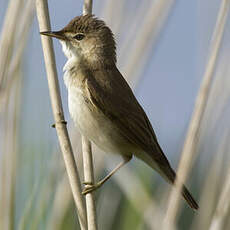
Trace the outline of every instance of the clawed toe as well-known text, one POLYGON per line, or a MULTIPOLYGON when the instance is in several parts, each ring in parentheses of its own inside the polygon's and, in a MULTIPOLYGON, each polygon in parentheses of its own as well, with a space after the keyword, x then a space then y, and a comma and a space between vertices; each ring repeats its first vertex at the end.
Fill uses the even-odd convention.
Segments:
POLYGON ((94 184, 91 182, 85 182, 82 184, 86 185, 82 192, 83 195, 85 195, 89 193, 94 191, 99 188, 102 184, 103 183, 99 182, 95 184, 94 184))
POLYGON ((91 182, 83 182, 84 185, 88 185, 92 186, 94 184, 91 182))
POLYGON ((85 195, 91 192, 92 192, 98 188, 98 186, 97 185, 93 185, 92 183, 90 184, 86 184, 87 186, 83 189, 82 194, 85 195))

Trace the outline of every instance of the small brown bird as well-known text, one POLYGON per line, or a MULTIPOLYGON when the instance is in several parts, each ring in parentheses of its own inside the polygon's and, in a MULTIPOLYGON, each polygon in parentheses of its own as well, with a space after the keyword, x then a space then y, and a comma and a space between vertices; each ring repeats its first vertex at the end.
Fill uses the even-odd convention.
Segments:
MULTIPOLYGON (((68 60, 64 67, 64 80, 68 90, 68 97, 69 109, 71 116, 80 132, 105 152, 120 154, 123 160, 111 173, 102 180, 96 184, 88 186, 82 193, 85 194, 94 190, 99 187, 106 181, 120 168, 129 161, 130 161, 133 155, 142 160, 152 168, 154 169, 170 183, 174 183, 176 176, 161 148, 150 122, 142 107, 138 102, 129 86, 119 71, 116 66, 116 47, 113 34, 103 21, 98 19, 92 15, 76 16, 63 30, 52 32, 53 31, 41 32, 41 34, 57 38, 60 40, 64 52, 68 60)), ((185 186, 183 186, 182 194, 192 209, 198 209, 198 205, 185 186)))

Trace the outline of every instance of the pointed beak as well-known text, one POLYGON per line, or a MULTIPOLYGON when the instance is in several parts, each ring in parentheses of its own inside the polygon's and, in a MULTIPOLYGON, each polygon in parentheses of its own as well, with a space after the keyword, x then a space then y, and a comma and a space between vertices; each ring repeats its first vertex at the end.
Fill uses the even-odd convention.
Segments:
POLYGON ((61 40, 67 40, 67 38, 64 33, 65 32, 59 31, 43 31, 45 32, 40 32, 41 35, 46 35, 47 36, 54 37, 61 40))

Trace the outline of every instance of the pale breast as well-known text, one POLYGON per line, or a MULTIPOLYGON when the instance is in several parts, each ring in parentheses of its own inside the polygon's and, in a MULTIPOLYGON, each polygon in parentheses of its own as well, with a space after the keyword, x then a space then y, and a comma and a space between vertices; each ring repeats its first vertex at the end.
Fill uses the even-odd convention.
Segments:
POLYGON ((110 119, 105 116, 102 112, 93 105, 85 90, 84 81, 84 71, 81 72, 79 68, 77 74, 73 74, 73 68, 77 68, 77 64, 74 65, 73 59, 69 59, 65 66, 64 80, 68 90, 68 99, 69 111, 72 118, 76 127, 77 127, 81 134, 85 136, 94 143, 100 148, 106 152, 119 154, 126 155, 130 155, 132 146, 121 135, 119 130, 110 119))
POLYGON ((122 151, 126 151, 119 147, 126 145, 125 141, 120 135, 120 134, 112 122, 99 111, 95 109, 91 103, 85 96, 81 89, 77 88, 70 87, 68 91, 69 95, 68 94, 69 111, 71 116, 74 121, 74 123, 79 130, 82 135, 86 136, 98 146, 103 150, 106 151, 119 154, 122 151))
POLYGON ((107 118, 100 110, 97 110, 87 97, 82 89, 77 87, 71 87, 71 85, 68 89, 68 97, 69 111, 75 125, 78 129, 81 134, 85 136, 94 143, 105 152, 110 153, 126 155, 130 155, 132 151, 131 150, 132 146, 121 136, 119 131, 112 121, 107 118))
POLYGON ((79 75, 73 76, 71 74, 71 69, 67 69, 64 75, 64 79, 66 86, 68 90, 68 101, 69 111, 72 118, 75 124, 80 130, 80 132, 85 134, 84 130, 90 128, 89 125, 88 120, 93 118, 92 117, 92 116, 89 105, 88 100, 84 92, 84 86, 80 80, 81 77, 79 75))

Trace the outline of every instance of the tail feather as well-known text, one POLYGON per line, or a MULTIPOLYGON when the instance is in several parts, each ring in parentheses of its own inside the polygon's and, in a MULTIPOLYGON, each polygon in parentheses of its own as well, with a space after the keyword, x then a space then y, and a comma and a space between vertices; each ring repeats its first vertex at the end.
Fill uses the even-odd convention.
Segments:
POLYGON ((184 198, 187 202, 189 206, 193 209, 197 210, 199 207, 197 203, 192 196, 188 190, 184 185, 182 189, 182 194, 184 198))
MULTIPOLYGON (((159 165, 160 170, 165 178, 171 183, 174 184, 176 178, 176 174, 174 170, 171 167, 169 162, 163 152, 163 151, 157 141, 157 144, 159 151, 161 154, 161 159, 158 165, 159 165)), ((191 194, 188 190, 185 185, 183 185, 181 193, 182 193, 183 197, 190 207, 195 210, 199 209, 199 207, 197 203, 191 194)))
MULTIPOLYGON (((154 158, 154 154, 149 153, 144 153, 137 155, 136 153, 136 156, 145 162, 152 168, 154 169, 167 181, 172 184, 174 184, 176 176, 176 174, 172 168, 171 167, 167 159, 163 153, 163 152, 158 144, 158 148, 159 153, 158 158, 154 158)), ((187 188, 183 185, 182 192, 181 192, 185 200, 192 209, 198 209, 199 207, 197 203, 190 193, 187 188)))
MULTIPOLYGON (((199 207, 197 203, 191 194, 188 190, 185 185, 183 185, 181 194, 182 192, 183 197, 188 204, 191 208, 197 210, 199 207)), ((167 177, 170 182, 170 183, 174 184, 176 178, 176 174, 172 168, 171 168, 169 164, 168 167, 163 170, 165 175, 165 177, 167 177)))

